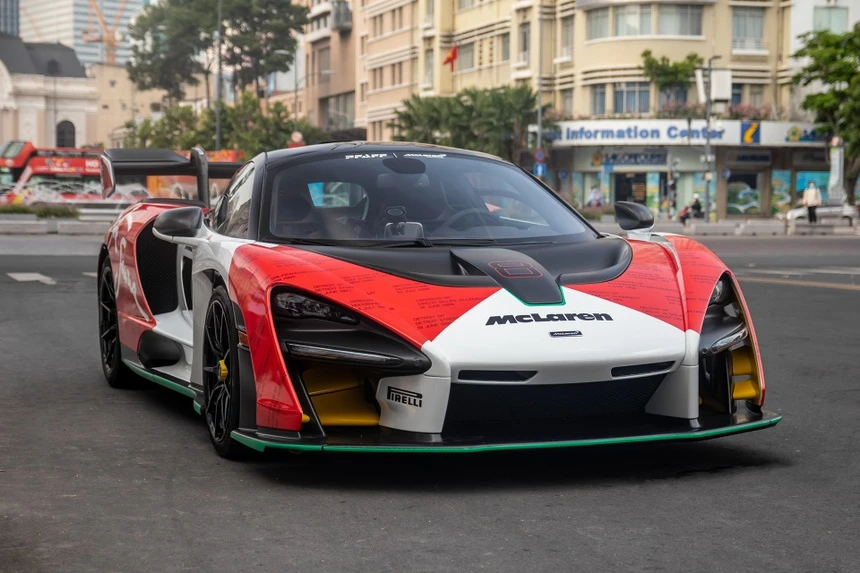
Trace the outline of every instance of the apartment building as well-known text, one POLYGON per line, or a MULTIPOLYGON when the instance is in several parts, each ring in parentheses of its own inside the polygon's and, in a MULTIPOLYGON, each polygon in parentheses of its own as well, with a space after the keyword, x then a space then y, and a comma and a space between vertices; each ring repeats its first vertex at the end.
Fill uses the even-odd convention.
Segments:
POLYGON ((303 90, 305 113, 312 124, 327 130, 335 130, 353 127, 355 120, 355 96, 356 84, 352 2, 345 0, 309 0, 309 21, 304 38, 305 67, 304 82, 300 81, 298 87, 303 90))
POLYGON ((732 70, 730 109, 711 131, 716 170, 711 185, 720 215, 763 216, 787 208, 807 179, 826 180, 825 152, 799 105, 803 94, 791 89, 790 79, 798 65, 789 56, 799 47, 798 34, 823 27, 840 33, 860 17, 860 0, 555 0, 357 0, 355 30, 359 45, 356 64, 358 102, 356 124, 367 126, 369 140, 390 139, 389 123, 404 100, 415 94, 445 96, 467 87, 490 88, 516 82, 542 88, 544 103, 551 104, 562 121, 560 135, 552 150, 548 179, 572 200, 581 203, 588 189, 600 187, 607 204, 617 200, 637 200, 658 209, 667 199, 680 207, 696 193, 704 194, 707 179, 703 162, 704 120, 685 120, 685 108, 698 104, 695 86, 664 94, 645 77, 641 67, 643 50, 678 61, 691 52, 714 61, 714 67, 732 70), (453 71, 442 64, 452 45, 458 45, 458 56, 453 71), (680 173, 677 194, 668 197, 670 171, 680 173))

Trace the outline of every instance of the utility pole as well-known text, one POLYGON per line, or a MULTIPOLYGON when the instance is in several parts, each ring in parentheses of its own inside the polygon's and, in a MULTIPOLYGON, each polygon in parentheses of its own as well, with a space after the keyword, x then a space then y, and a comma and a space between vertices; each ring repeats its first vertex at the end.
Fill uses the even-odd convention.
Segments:
POLYGON ((216 132, 215 136, 216 142, 216 150, 220 152, 221 146, 221 124, 222 90, 221 92, 222 78, 221 44, 222 10, 222 0, 218 0, 217 11, 216 49, 216 132))
POLYGON ((711 132, 712 96, 712 81, 713 61, 722 57, 715 54, 708 59, 707 80, 705 89, 706 105, 705 116, 706 114, 706 136, 705 151, 706 167, 705 180, 706 184, 705 193, 705 201, 704 214, 706 223, 710 223, 711 190, 711 186, 713 178, 713 173, 710 136, 711 132))

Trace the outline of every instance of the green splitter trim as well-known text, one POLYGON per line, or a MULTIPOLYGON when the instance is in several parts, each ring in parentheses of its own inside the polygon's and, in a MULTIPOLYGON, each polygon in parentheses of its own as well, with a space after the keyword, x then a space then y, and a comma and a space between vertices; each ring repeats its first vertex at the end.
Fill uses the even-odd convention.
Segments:
POLYGON ((292 450, 365 453, 473 453, 495 451, 535 450, 640 443, 688 440, 698 440, 729 435, 762 429, 776 425, 783 417, 778 416, 773 418, 726 427, 700 431, 611 438, 606 438, 513 444, 494 444, 470 446, 430 446, 424 447, 402 446, 350 446, 286 444, 256 439, 233 432, 231 436, 237 441, 260 452, 267 448, 292 450))
POLYGON ((196 414, 201 415, 202 415, 202 407, 198 402, 194 401, 193 403, 193 407, 196 414))
POLYGON ((196 393, 192 389, 167 379, 163 378, 137 366, 127 361, 123 360, 124 363, 136 374, 144 378, 176 392, 184 396, 192 398, 196 397, 196 393))

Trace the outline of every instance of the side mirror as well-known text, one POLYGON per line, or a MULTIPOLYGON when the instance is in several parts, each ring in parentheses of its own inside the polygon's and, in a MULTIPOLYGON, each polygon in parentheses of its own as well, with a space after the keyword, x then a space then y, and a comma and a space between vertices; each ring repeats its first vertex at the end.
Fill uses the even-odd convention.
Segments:
POLYGON ((163 212, 156 217, 153 228, 156 235, 166 240, 170 240, 180 238, 192 238, 197 236, 203 225, 203 210, 199 207, 193 206, 171 209, 163 212))
POLYGON ((615 211, 617 222, 624 231, 647 230, 654 226, 654 220, 653 213, 644 205, 632 202, 623 201, 615 202, 615 211))

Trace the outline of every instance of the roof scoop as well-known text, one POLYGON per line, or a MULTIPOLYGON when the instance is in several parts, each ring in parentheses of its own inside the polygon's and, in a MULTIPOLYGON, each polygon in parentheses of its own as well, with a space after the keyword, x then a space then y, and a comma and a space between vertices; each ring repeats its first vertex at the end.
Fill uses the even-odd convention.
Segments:
POLYGON ((527 255, 517 251, 497 248, 463 248, 451 250, 452 255, 464 266, 471 267, 493 279, 498 284, 527 305, 545 305, 562 304, 564 300, 555 276, 551 274, 539 263, 527 255))

